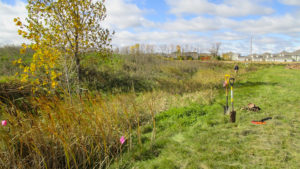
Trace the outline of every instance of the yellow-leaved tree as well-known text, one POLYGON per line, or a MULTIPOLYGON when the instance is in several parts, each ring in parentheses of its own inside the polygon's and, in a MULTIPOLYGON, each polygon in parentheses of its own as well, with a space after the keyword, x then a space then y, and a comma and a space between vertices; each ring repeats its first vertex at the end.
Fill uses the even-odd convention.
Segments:
POLYGON ((177 45, 176 48, 176 55, 177 59, 181 60, 181 54, 182 56, 181 47, 180 45, 177 45))
POLYGON ((21 52, 25 52, 26 48, 30 48, 35 51, 30 65, 23 65, 24 73, 22 76, 23 81, 29 81, 37 86, 45 88, 50 87, 55 88, 59 83, 67 87, 70 93, 72 90, 71 84, 75 84, 77 93, 80 91, 80 82, 81 78, 80 71, 81 70, 80 63, 87 52, 107 53, 111 53, 111 35, 112 35, 108 29, 103 28, 102 23, 106 16, 106 9, 104 3, 105 0, 100 0, 96 1, 92 0, 28 0, 27 11, 28 11, 28 15, 26 19, 26 23, 22 23, 20 18, 15 18, 14 21, 19 28, 18 33, 30 41, 30 44, 23 44, 22 47, 21 52))
POLYGON ((139 45, 138 43, 130 47, 130 53, 132 54, 139 55, 140 51, 140 43, 139 45))

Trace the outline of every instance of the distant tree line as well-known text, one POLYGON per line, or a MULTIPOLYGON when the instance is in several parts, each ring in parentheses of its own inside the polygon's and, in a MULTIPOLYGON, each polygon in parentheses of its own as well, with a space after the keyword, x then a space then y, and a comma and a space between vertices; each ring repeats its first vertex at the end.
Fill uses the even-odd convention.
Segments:
POLYGON ((219 52, 221 47, 221 42, 216 42, 218 43, 213 43, 210 48, 204 48, 199 45, 191 44, 178 45, 170 44, 162 44, 158 45, 150 44, 140 44, 138 43, 131 46, 114 47, 114 50, 113 50, 115 54, 136 55, 147 54, 154 55, 158 55, 180 60, 189 60, 198 59, 202 58, 202 60, 219 59, 221 59, 220 54, 219 52), (196 55, 198 56, 196 59, 196 55))

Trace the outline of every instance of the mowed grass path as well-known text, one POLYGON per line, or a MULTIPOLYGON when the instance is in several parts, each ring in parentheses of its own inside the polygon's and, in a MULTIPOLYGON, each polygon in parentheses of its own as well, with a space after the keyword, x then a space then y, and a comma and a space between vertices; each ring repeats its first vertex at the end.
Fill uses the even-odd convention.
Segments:
POLYGON ((192 169, 203 168, 256 168, 260 169, 265 168, 300 168, 300 70, 287 70, 282 66, 275 66, 246 74, 238 78, 235 88, 235 98, 237 114, 237 122, 233 124, 228 123, 228 116, 223 116, 223 104, 225 103, 223 90, 211 105, 200 105, 194 104, 189 107, 174 109, 161 113, 157 117, 157 129, 155 142, 151 143, 151 125, 144 127, 143 134, 143 146, 123 155, 122 160, 119 160, 111 167, 116 168, 160 168, 165 169, 188 168, 192 169), (240 109, 249 103, 254 103, 262 109, 260 112, 251 112, 240 109), (253 120, 259 120, 266 117, 273 117, 273 119, 268 121, 266 125, 255 125, 250 122, 253 120))

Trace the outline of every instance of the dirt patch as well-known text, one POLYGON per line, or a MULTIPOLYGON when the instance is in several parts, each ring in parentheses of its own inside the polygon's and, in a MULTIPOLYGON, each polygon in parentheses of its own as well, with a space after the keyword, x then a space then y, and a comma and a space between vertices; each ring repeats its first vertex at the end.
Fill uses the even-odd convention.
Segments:
POLYGON ((300 70, 300 64, 290 64, 285 67, 288 69, 293 69, 300 70))
POLYGON ((256 105, 252 103, 249 103, 246 107, 242 108, 244 110, 256 112, 261 110, 261 108, 256 105))

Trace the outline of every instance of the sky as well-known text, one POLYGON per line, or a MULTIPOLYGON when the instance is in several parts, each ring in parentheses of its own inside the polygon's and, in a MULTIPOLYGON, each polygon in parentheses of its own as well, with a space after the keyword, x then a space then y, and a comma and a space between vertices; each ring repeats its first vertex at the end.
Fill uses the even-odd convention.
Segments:
MULTIPOLYGON (((112 43, 114 47, 119 47, 131 45, 136 43, 145 44, 152 44, 158 46, 166 44, 173 45, 190 46, 189 50, 199 49, 197 51, 206 52, 211 48, 213 44, 220 42, 221 44, 220 52, 226 52, 233 51, 247 56, 250 52, 250 42, 252 38, 253 53, 265 53, 263 52, 277 53, 284 50, 289 51, 300 50, 300 0, 106 0, 105 4, 107 9, 107 17, 103 24, 103 26, 115 31, 112 43)), ((24 20, 26 17, 26 0, 0 0, 0 45, 4 45, 13 44, 17 45, 26 41, 17 35, 17 28, 13 22, 13 18, 18 17, 24 20)))

